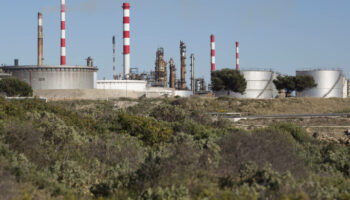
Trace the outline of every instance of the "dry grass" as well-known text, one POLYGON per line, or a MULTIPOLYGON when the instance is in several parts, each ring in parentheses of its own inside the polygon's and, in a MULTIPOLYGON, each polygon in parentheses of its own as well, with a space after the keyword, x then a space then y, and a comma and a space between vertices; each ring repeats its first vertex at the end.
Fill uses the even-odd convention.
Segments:
POLYGON ((271 99, 267 100, 243 99, 229 99, 207 100, 205 101, 211 101, 207 107, 207 108, 217 112, 240 112, 246 115, 267 114, 305 114, 328 113, 333 113, 350 111, 350 99, 345 99, 333 98, 329 99, 311 98, 287 98, 285 99, 271 99))

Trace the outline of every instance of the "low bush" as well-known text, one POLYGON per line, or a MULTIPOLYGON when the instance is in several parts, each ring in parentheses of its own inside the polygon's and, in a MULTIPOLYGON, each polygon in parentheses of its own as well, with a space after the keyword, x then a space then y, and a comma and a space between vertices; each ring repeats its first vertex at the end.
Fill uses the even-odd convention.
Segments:
POLYGON ((165 124, 154 119, 154 118, 139 116, 130 115, 125 113, 121 113, 113 120, 112 125, 110 128, 111 131, 120 132, 125 132, 129 134, 138 138, 143 141, 145 145, 153 146, 155 147, 159 145, 168 141, 173 133, 172 129, 171 129, 165 124))
POLYGON ((31 96, 33 95, 33 91, 31 86, 25 82, 20 80, 16 78, 10 77, 12 78, 7 78, 0 80, 0 93, 5 93, 6 96, 14 97, 15 96, 19 96, 23 97, 27 96, 31 96))

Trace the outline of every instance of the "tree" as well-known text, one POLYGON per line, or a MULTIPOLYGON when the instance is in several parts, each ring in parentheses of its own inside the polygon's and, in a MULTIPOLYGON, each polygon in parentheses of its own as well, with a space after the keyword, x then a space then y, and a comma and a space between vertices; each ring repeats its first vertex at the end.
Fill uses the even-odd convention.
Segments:
POLYGON ((296 90, 296 91, 301 92, 305 90, 305 89, 312 88, 316 87, 317 85, 314 80, 312 76, 306 75, 303 75, 299 76, 278 76, 276 80, 273 81, 273 82, 278 90, 287 90, 285 91, 289 94, 296 90))
POLYGON ((273 82, 278 90, 287 90, 287 93, 290 93, 294 91, 295 89, 295 81, 293 76, 278 76, 276 80, 273 80, 273 82))
POLYGON ((317 85, 314 80, 312 76, 307 75, 303 75, 301 76, 297 76, 295 77, 296 83, 296 91, 301 92, 305 90, 306 89, 317 87, 317 85))
POLYGON ((246 89, 247 83, 243 75, 240 74, 239 71, 230 69, 221 69, 223 70, 219 70, 212 72, 211 76, 211 80, 212 88, 215 91, 219 91, 223 89, 227 91, 231 91, 236 92, 243 94, 244 93, 246 89))
POLYGON ((8 96, 31 96, 33 95, 33 91, 31 86, 25 82, 13 77, 9 77, 11 78, 7 78, 0 80, 0 93, 4 93, 8 96))

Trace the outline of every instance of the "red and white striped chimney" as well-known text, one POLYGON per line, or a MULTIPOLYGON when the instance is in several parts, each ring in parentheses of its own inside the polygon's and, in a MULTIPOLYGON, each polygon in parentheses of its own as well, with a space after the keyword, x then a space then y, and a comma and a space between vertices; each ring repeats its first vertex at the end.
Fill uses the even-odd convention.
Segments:
POLYGON ((130 72, 130 4, 128 3, 123 3, 123 7, 124 15, 123 19, 124 31, 123 30, 124 46, 123 50, 124 58, 124 78, 127 80, 130 72))
POLYGON ((238 72, 239 68, 239 42, 236 42, 236 69, 238 72))
POLYGON ((215 36, 213 35, 211 35, 211 70, 212 72, 215 71, 215 36))
POLYGON ((65 10, 66 12, 65 0, 61 0, 61 55, 60 64, 62 65, 66 65, 66 48, 65 25, 65 10))

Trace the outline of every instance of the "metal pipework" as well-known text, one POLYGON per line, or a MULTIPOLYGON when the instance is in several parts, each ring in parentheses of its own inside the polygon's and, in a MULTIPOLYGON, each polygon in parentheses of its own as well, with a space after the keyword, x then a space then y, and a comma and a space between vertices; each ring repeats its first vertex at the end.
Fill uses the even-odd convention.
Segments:
POLYGON ((180 41, 180 48, 181 64, 181 77, 179 89, 181 90, 185 90, 186 88, 186 47, 184 42, 182 41, 180 41))
POLYGON ((114 35, 112 39, 113 47, 113 79, 116 80, 117 80, 116 65, 116 51, 115 44, 116 46, 115 41, 115 37, 114 35))
POLYGON ((174 63, 173 58, 170 58, 169 63, 170 71, 169 86, 171 88, 175 88, 176 80, 176 68, 174 63))
POLYGON ((60 64, 62 65, 66 65, 66 42, 65 25, 66 20, 65 16, 65 12, 66 8, 65 4, 65 0, 61 0, 61 53, 60 64))
POLYGON ((194 95, 195 93, 195 77, 194 72, 195 74, 194 69, 195 66, 194 61, 195 59, 194 54, 191 54, 190 59, 191 57, 191 89, 193 92, 194 95))
POLYGON ((128 3, 123 3, 123 25, 123 30, 124 46, 123 50, 124 58, 124 78, 127 79, 129 78, 130 70, 130 4, 128 3))
POLYGON ((42 13, 38 12, 38 53, 37 62, 38 66, 42 66, 43 64, 43 59, 44 61, 43 54, 43 26, 42 13))

